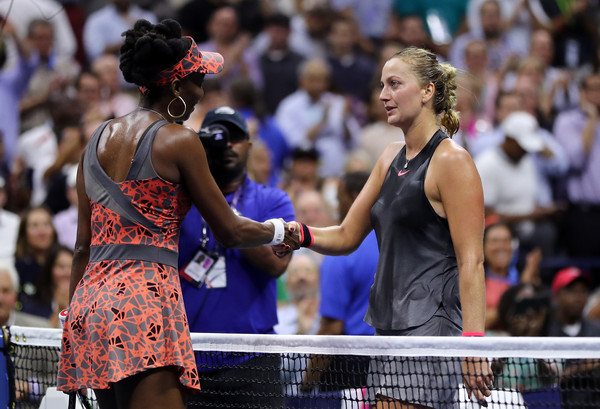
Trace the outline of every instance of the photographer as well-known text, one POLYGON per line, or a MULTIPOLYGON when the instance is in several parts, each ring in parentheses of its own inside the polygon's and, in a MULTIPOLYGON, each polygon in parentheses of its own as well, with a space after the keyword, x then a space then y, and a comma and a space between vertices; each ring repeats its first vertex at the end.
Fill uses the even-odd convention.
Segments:
MULTIPOLYGON (((210 229, 194 206, 182 224, 179 248, 179 264, 182 290, 191 332, 265 334, 274 333, 273 328, 277 322, 276 307, 276 280, 287 268, 291 255, 281 258, 276 257, 269 246, 247 249, 227 249, 216 242, 210 229)), ((252 145, 246 122, 239 112, 227 106, 222 106, 208 112, 203 122, 199 134, 205 148, 211 172, 232 210, 246 217, 259 221, 275 218, 282 218, 287 221, 294 220, 294 209, 289 197, 281 190, 261 185, 249 179, 246 173, 247 160, 252 145)), ((263 356, 254 358, 237 356, 235 358, 224 356, 216 369, 209 355, 197 354, 202 391, 191 397, 195 405, 210 407, 222 405, 234 407, 241 397, 236 398, 233 389, 253 390, 252 395, 265 400, 260 404, 269 407, 279 407, 282 402, 274 402, 281 393, 278 369, 280 365, 279 357, 263 356), (271 366, 276 371, 259 371, 272 379, 258 380, 256 372, 249 372, 251 368, 271 366), (229 384, 222 380, 237 377, 236 385, 229 389, 229 384), (215 395, 214 388, 219 388, 219 393, 215 395)))

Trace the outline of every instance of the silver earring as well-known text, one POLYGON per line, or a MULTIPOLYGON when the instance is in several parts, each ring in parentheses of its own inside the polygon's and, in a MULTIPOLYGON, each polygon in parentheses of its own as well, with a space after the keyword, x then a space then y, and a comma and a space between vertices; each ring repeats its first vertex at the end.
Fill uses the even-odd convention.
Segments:
POLYGON ((187 105, 182 97, 178 95, 178 96, 172 99, 169 103, 167 107, 167 112, 173 119, 177 119, 183 117, 186 113, 187 109, 187 105), (183 105, 183 112, 179 115, 173 115, 170 110, 172 103, 176 101, 177 100, 181 100, 181 101, 183 105))

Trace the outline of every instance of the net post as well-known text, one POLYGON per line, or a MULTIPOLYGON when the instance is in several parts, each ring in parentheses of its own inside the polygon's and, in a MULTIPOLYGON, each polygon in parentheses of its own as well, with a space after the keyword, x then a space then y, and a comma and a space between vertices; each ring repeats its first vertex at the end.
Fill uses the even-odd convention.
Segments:
POLYGON ((10 337, 8 329, 6 327, 2 327, 2 331, 0 333, 0 343, 2 352, 0 354, 0 408, 9 408, 9 397, 11 396, 9 386, 9 378, 8 361, 7 357, 9 352, 10 342, 10 337))

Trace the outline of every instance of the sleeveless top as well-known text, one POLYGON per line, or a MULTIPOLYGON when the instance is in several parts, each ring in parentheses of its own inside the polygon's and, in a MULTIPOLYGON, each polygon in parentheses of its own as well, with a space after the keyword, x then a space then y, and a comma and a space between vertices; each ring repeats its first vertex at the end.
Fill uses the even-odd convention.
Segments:
POLYGON ((182 186, 162 179, 154 170, 151 159, 151 151, 154 138, 159 128, 169 122, 162 120, 152 124, 140 138, 127 176, 123 182, 115 182, 102 169, 97 156, 97 147, 101 135, 108 122, 98 128, 88 144, 83 163, 83 174, 91 211, 91 241, 89 262, 73 296, 63 334, 58 377, 58 389, 67 392, 84 387, 106 389, 116 382, 149 369, 170 366, 177 366, 181 384, 189 389, 199 389, 199 380, 177 271, 179 229, 183 219, 191 207, 191 202, 182 186))
POLYGON ((432 317, 441 306, 445 311, 445 316, 462 328, 462 319, 459 292, 457 262, 447 220, 437 215, 426 197, 424 186, 426 174, 431 158, 441 141, 449 136, 438 130, 423 149, 404 167, 406 160, 406 146, 403 147, 391 164, 378 196, 370 212, 372 225, 377 235, 380 253, 375 280, 370 292, 369 306, 364 320, 376 329, 385 330, 401 330, 422 325, 432 317))

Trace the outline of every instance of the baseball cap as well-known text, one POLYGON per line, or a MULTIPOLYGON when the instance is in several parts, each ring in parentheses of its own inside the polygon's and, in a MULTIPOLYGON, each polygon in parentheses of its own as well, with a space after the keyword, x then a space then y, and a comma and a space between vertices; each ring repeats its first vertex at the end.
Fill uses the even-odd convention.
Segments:
POLYGON ((202 123, 201 127, 204 128, 213 124, 217 123, 226 124, 224 125, 230 124, 234 126, 248 138, 249 138, 249 133, 245 118, 244 118, 240 112, 229 106, 222 106, 211 110, 207 113, 202 123))
POLYGON ((552 293, 555 294, 561 289, 569 285, 577 279, 583 279, 586 283, 590 284, 590 276, 582 272, 579 268, 575 267, 569 267, 560 270, 557 272, 552 282, 552 293))
POLYGON ((530 153, 542 151, 544 147, 544 142, 538 133, 538 123, 536 118, 529 113, 520 111, 512 113, 505 118, 501 125, 501 128, 505 135, 515 140, 523 150, 530 153))

